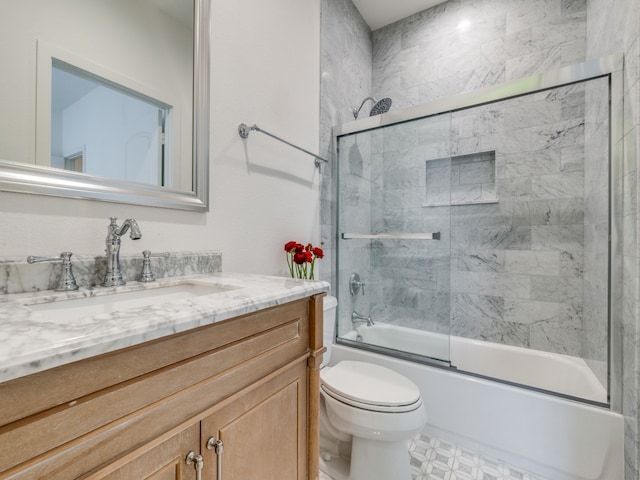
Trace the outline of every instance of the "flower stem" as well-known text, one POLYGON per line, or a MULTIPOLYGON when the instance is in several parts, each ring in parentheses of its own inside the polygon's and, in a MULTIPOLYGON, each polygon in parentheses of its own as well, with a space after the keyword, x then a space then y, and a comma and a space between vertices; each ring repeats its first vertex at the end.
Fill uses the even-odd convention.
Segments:
POLYGON ((286 256, 287 262, 291 277, 294 278, 293 264, 292 259, 292 254, 287 253, 286 256))

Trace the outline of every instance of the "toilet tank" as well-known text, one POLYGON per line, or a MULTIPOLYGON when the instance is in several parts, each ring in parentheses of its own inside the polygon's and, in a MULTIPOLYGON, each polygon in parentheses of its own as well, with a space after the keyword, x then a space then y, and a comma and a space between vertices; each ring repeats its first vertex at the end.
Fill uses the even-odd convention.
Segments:
POLYGON ((336 324, 337 304, 337 298, 332 296, 326 296, 323 300, 323 344, 327 349, 323 356, 323 360, 321 366, 326 366, 329 362, 331 353, 331 349, 334 341, 336 324))

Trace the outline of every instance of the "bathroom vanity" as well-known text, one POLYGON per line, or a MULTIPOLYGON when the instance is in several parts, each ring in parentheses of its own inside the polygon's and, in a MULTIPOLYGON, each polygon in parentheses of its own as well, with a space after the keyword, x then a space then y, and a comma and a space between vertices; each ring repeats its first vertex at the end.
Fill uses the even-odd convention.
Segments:
POLYGON ((167 280, 154 285, 132 284, 112 290, 84 290, 52 299, 53 293, 6 295, 0 302, 0 318, 7 341, 0 350, 0 478, 21 479, 236 479, 315 479, 318 475, 318 431, 319 367, 322 355, 322 299, 329 285, 323 282, 304 282, 283 278, 246 275, 218 274, 167 280), (99 313, 61 329, 70 301, 87 301, 91 307, 104 302, 96 292, 107 295, 139 291, 141 297, 154 288, 171 288, 187 284, 204 288, 197 295, 164 302, 151 296, 152 303, 113 313, 99 313), (65 315, 48 309, 57 302, 65 315))

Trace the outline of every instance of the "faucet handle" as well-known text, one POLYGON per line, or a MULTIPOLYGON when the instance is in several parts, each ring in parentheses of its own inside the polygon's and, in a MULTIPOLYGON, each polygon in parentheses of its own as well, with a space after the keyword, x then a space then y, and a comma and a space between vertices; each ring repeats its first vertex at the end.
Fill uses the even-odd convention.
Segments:
POLYGON ((143 256, 143 265, 141 275, 141 282, 152 282, 156 280, 151 268, 151 257, 169 257, 171 253, 167 252, 157 253, 153 253, 147 249, 142 252, 143 256))
POLYGON ((365 282, 361 281, 358 273, 352 273, 349 279, 349 286, 350 294, 353 296, 357 295, 362 288, 362 295, 365 296, 365 282))
POLYGON ((62 252, 59 257, 43 257, 31 256, 27 257, 27 261, 29 264, 43 262, 62 262, 62 270, 58 284, 54 291, 73 291, 79 288, 74 277, 72 270, 71 258, 72 254, 71 252, 62 252))

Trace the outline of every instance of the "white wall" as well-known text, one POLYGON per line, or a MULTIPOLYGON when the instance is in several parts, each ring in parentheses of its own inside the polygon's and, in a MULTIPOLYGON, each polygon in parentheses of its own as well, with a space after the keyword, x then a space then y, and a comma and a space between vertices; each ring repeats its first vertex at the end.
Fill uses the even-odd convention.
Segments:
POLYGON ((285 272, 284 242, 294 240, 303 243, 319 243, 319 175, 312 158, 258 132, 253 132, 246 141, 240 143, 237 128, 240 123, 255 124, 311 151, 317 151, 319 142, 320 8, 318 1, 281 0, 250 0, 242 2, 214 2, 212 28, 212 140, 213 145, 211 229, 223 254, 223 269, 236 271, 285 272))
MULTIPOLYGON (((86 154, 83 160, 84 172, 89 174, 104 177, 160 185, 160 156, 158 106, 127 95, 107 87, 99 86, 65 109, 62 115, 60 131, 62 136, 62 155, 67 157, 81 151, 86 154)), ((189 178, 188 189, 185 185, 185 190, 190 190, 191 178, 189 178)))
POLYGON ((319 198, 318 175, 312 158, 254 131, 244 143, 237 134, 238 123, 256 124, 310 150, 317 150, 319 125, 319 1, 301 2, 297 0, 246 0, 241 2, 213 0, 212 16, 211 115, 211 208, 207 214, 69 199, 0 192, 0 257, 56 254, 65 250, 87 255, 103 255, 108 216, 137 218, 144 237, 136 242, 123 240, 122 255, 134 255, 147 248, 153 251, 217 250, 223 253, 223 270, 272 274, 286 274, 286 265, 282 247, 286 241, 317 242, 319 238, 319 198))

